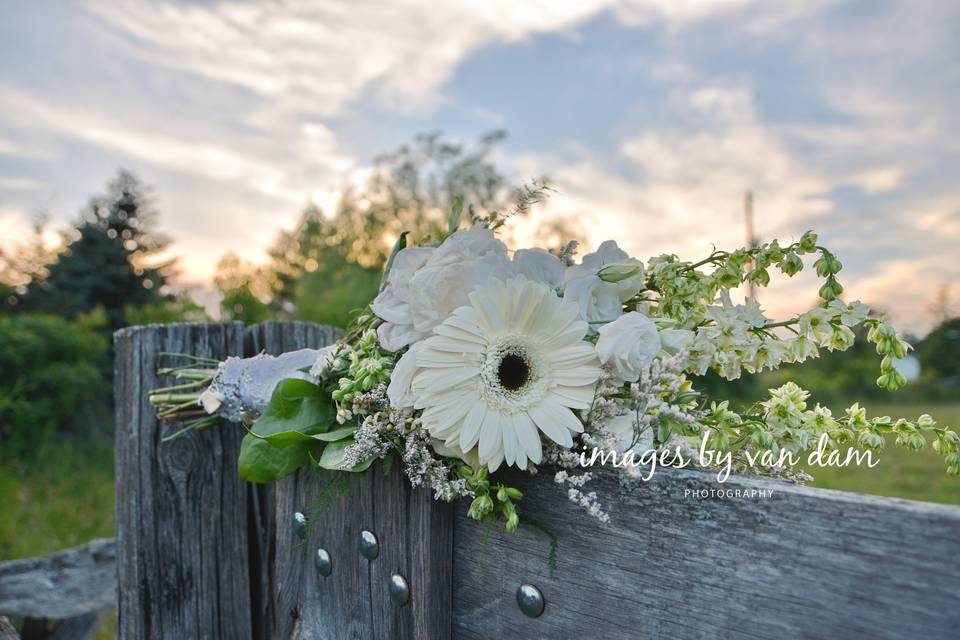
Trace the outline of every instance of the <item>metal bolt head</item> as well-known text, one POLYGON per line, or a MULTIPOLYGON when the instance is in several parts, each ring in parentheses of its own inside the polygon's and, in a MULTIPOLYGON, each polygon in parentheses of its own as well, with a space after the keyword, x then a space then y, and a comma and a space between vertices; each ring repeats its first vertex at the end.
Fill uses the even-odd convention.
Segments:
POLYGON ((332 562, 329 554, 324 548, 318 548, 315 554, 314 558, 317 571, 322 577, 326 577, 330 575, 332 571, 332 562))
POLYGON ((388 588, 391 599, 397 606, 404 606, 409 602, 410 592, 409 586, 407 580, 402 576, 398 574, 394 574, 389 578, 388 588))
POLYGON ((517 591, 516 596, 517 602, 520 609, 524 614, 532 618, 538 617, 544 612, 545 602, 542 593, 537 587, 529 584, 521 584, 517 591))
POLYGON ((372 561, 379 555, 379 543, 375 534, 368 530, 363 530, 360 534, 359 549, 362 556, 372 561))
POLYGON ((308 533, 308 524, 306 516, 301 512, 294 512, 293 519, 293 529, 296 536, 302 540, 306 540, 308 533))

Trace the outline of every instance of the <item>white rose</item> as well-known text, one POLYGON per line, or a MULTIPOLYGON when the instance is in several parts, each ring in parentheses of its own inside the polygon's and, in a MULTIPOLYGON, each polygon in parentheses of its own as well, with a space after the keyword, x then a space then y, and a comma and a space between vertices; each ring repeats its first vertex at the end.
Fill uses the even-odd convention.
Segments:
POLYGON ((602 363, 609 366, 615 375, 623 381, 633 382, 638 380, 641 372, 649 366, 660 351, 662 346, 657 328, 651 319, 644 315, 635 311, 623 315, 615 321, 605 325, 598 330, 599 336, 596 346, 596 350, 602 363))
POLYGON ((375 314, 385 321, 378 329, 380 344, 385 350, 396 351, 425 337, 457 308, 468 303, 468 296, 476 287, 495 277, 504 279, 513 274, 505 246, 486 228, 476 226, 454 233, 437 248, 415 248, 405 249, 398 253, 388 277, 388 285, 377 297, 371 306, 375 314))
POLYGON ((514 253, 512 264, 514 274, 523 276, 530 280, 545 283, 556 289, 563 285, 565 267, 559 259, 548 251, 537 248, 519 250, 514 253))
POLYGON ((596 274, 583 277, 578 277, 566 282, 564 288, 564 299, 577 305, 582 319, 589 323, 598 324, 612 321, 618 318, 622 312, 622 305, 618 293, 613 285, 603 282, 596 274))
POLYGON ((644 274, 641 262, 631 257, 618 247, 614 241, 604 241, 596 252, 584 256, 581 264, 568 267, 564 275, 564 297, 576 302, 580 308, 582 317, 588 322, 595 323, 610 322, 621 315, 620 303, 630 299, 644 286, 644 274), (606 265, 640 265, 636 273, 617 282, 606 282, 597 275, 606 265))

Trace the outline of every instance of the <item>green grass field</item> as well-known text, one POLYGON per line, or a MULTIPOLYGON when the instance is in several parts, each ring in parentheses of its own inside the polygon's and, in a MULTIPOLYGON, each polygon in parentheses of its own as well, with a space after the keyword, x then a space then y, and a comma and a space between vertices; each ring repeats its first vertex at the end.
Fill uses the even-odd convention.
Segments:
MULTIPOLYGON (((61 549, 83 544, 94 538, 114 536, 113 450, 111 440, 52 443, 45 445, 30 462, 4 460, 0 464, 0 560, 45 555, 61 549)), ((99 626, 94 640, 109 640, 115 637, 115 623, 112 614, 99 626)))
MULTIPOLYGON (((31 463, 5 461, 0 464, 0 504, 4 513, 0 523, 0 559, 7 559, 44 555, 60 549, 85 543, 95 537, 113 536, 113 472, 112 443, 108 442, 68 442, 46 445, 31 463)), ((942 459, 930 448, 915 453, 895 447, 892 442, 879 456, 880 463, 877 467, 822 468, 808 469, 815 478, 811 486, 960 505, 960 478, 947 477, 942 459)), ((896 417, 916 418, 920 413, 929 413, 942 424, 960 428, 960 403, 926 405, 868 404, 871 415, 887 414, 896 417)), ((113 618, 104 621, 95 638, 101 640, 113 637, 113 618)))

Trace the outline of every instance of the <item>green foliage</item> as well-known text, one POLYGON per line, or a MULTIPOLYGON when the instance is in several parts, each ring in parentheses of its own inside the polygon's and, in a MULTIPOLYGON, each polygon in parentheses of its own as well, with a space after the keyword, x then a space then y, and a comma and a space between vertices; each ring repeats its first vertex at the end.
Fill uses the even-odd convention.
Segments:
POLYGON ((203 307, 197 304, 188 294, 184 292, 167 299, 162 299, 137 307, 129 305, 125 306, 124 311, 125 324, 130 325, 163 324, 182 322, 209 322, 211 319, 203 307))
POLYGON ((91 420, 107 412, 110 387, 105 373, 108 368, 106 339, 102 335, 103 314, 86 315, 74 322, 48 315, 19 314, 0 317, 0 438, 4 454, 27 455, 54 433, 77 433, 85 429, 91 420))
POLYGON ((221 317, 225 320, 241 321, 248 325, 256 324, 271 319, 274 314, 262 297, 268 297, 269 292, 258 291, 265 288, 263 275, 258 268, 246 264, 235 254, 231 252, 223 256, 218 263, 214 283, 222 295, 221 306, 221 317))
POLYGON ((505 206, 510 200, 502 178, 488 157, 494 145, 504 137, 501 131, 485 136, 474 146, 447 141, 437 133, 415 137, 413 143, 379 157, 372 176, 361 189, 349 190, 343 195, 334 214, 328 217, 316 207, 307 207, 294 231, 282 233, 270 251, 272 262, 264 278, 270 285, 271 306, 277 314, 338 326, 346 326, 355 310, 365 307, 378 292, 383 266, 398 238, 406 232, 420 244, 443 237, 460 226, 465 201, 484 210, 505 206))
POLYGON ((766 372, 759 376, 758 385, 753 388, 755 392, 763 393, 768 388, 780 386, 788 381, 793 381, 820 400, 829 403, 845 398, 887 398, 889 393, 876 385, 877 354, 873 346, 866 341, 866 330, 858 326, 855 330, 856 340, 850 348, 845 351, 822 352, 818 358, 809 359, 802 363, 785 364, 777 370, 766 372))
POLYGON ((132 174, 122 171, 108 186, 106 194, 92 199, 75 229, 66 237, 67 245, 43 274, 35 274, 18 300, 17 308, 27 311, 51 313, 72 318, 100 306, 105 310, 110 330, 124 326, 126 306, 138 307, 158 302, 161 298, 168 265, 149 266, 150 258, 166 245, 166 241, 152 233, 152 224, 155 214, 148 191, 132 174))
POLYGON ((288 379, 280 382, 273 393, 269 404, 255 424, 252 432, 245 436, 242 443, 239 460, 240 475, 250 482, 262 483, 283 478, 308 463, 311 455, 319 453, 323 446, 321 442, 311 443, 287 436, 292 432, 309 435, 328 431, 334 422, 335 412, 327 393, 308 381, 296 379, 288 379), (272 443, 267 437, 285 434, 272 443))
POLYGON ((297 282, 294 296, 296 310, 294 315, 297 319, 342 327, 347 327, 356 311, 367 306, 376 295, 378 290, 380 274, 380 268, 367 268, 355 263, 337 260, 335 256, 328 255, 328 259, 314 271, 305 273, 297 282))
POLYGON ((930 332, 924 340, 917 345, 916 355, 920 361, 925 381, 937 380, 955 388, 960 386, 960 318, 954 318, 944 322, 930 332))

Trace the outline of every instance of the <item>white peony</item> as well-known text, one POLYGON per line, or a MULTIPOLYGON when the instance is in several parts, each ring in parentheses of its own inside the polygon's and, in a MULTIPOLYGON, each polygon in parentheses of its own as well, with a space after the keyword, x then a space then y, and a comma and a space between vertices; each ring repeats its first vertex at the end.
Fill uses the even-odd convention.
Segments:
POLYGON ((661 349, 661 341, 656 326, 650 318, 635 311, 623 315, 615 321, 605 325, 598 330, 599 338, 596 345, 596 350, 601 362, 609 366, 612 372, 622 381, 633 382, 638 381, 641 371, 648 368, 661 349))
POLYGON ((388 351, 396 351, 425 337, 457 308, 469 303, 469 293, 494 277, 504 279, 513 274, 505 245, 494 237, 491 231, 478 225, 455 233, 436 248, 407 248, 397 253, 388 278, 388 285, 370 305, 375 314, 385 321, 377 330, 381 346, 388 351))
POLYGON ((564 275, 564 297, 576 303, 580 309, 581 317, 591 324, 610 322, 621 316, 621 304, 633 296, 643 288, 644 274, 641 262, 632 258, 617 246, 615 241, 604 241, 596 252, 584 256, 581 264, 568 267, 564 275), (606 265, 640 265, 636 274, 616 282, 607 282, 600 278, 599 273, 606 265))

